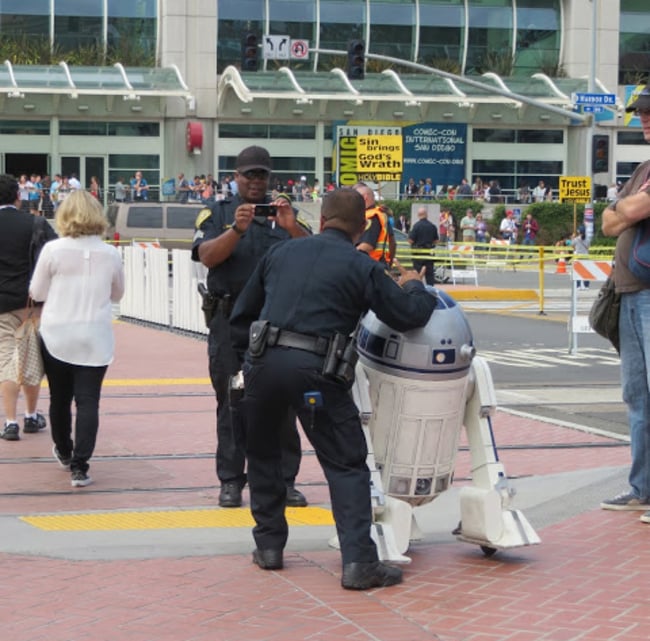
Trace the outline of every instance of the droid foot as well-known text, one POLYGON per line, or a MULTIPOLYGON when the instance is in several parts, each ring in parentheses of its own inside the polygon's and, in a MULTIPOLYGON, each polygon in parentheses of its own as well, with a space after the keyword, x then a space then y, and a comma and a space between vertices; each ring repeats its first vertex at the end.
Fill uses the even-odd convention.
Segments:
POLYGON ((401 569, 377 561, 375 562, 355 562, 344 564, 341 583, 343 588, 354 590, 364 590, 376 587, 385 587, 397 584, 402 582, 402 573, 401 569))

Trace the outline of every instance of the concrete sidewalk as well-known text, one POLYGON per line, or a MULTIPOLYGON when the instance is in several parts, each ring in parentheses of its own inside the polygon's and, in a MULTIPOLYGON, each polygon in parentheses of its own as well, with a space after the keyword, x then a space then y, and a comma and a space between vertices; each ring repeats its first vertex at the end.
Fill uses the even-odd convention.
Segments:
MULTIPOLYGON (((215 402, 208 378, 205 341, 127 323, 116 323, 117 353, 104 388, 98 446, 89 471, 95 482, 86 488, 71 489, 69 475, 52 460, 49 432, 25 436, 17 443, 0 441, 0 533, 3 597, 0 608, 3 638, 11 641, 387 641, 645 641, 650 636, 650 599, 645 590, 650 560, 648 530, 635 513, 599 511, 599 501, 625 488, 630 446, 612 438, 499 411, 493 424, 501 458, 518 492, 515 501, 537 529, 543 544, 484 557, 478 547, 459 542, 450 533, 458 520, 457 488, 470 480, 469 454, 463 446, 457 459, 455 488, 416 512, 425 537, 412 545, 403 585, 358 593, 340 589, 340 556, 326 544, 333 532, 327 487, 307 439, 298 485, 310 500, 310 508, 289 510, 291 533, 283 572, 264 572, 251 563, 250 511, 217 509, 218 486, 214 470, 215 402)), ((40 408, 47 409, 48 392, 45 387, 40 408)))

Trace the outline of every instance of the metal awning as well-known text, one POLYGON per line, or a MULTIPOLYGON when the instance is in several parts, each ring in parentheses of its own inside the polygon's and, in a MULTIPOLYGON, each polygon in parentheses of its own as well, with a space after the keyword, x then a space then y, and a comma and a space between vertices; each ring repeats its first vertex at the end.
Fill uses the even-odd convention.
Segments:
POLYGON ((0 69, 0 93, 12 98, 20 98, 29 95, 63 95, 75 98, 82 96, 121 96, 127 99, 138 100, 142 97, 180 97, 188 100, 193 97, 178 68, 174 65, 160 68, 125 68, 120 63, 107 67, 70 66, 64 61, 52 66, 28 65, 14 65, 6 59, 0 69))
POLYGON ((223 71, 218 83, 218 115, 226 117, 239 113, 251 114, 278 113, 280 104, 291 107, 289 113, 297 114, 296 106, 313 105, 312 113, 344 109, 346 116, 353 108, 364 106, 365 116, 376 116, 389 109, 402 110, 412 108, 420 111, 411 115, 423 117, 433 110, 448 112, 451 107, 467 109, 509 107, 518 110, 525 108, 548 112, 556 117, 584 121, 586 117, 573 111, 572 93, 588 91, 588 78, 551 78, 539 72, 529 77, 513 77, 503 78, 493 73, 472 77, 459 77, 444 73, 397 73, 392 70, 366 74, 363 80, 349 81, 344 70, 337 68, 322 72, 300 71, 284 67, 274 71, 242 72, 232 65, 223 71))

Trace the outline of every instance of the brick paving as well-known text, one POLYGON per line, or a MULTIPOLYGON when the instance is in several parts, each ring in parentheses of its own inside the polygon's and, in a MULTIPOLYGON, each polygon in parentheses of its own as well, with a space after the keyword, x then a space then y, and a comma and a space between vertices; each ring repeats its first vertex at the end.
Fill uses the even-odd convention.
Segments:
MULTIPOLYGON (((413 563, 404 567, 405 581, 399 586, 359 593, 341 590, 339 553, 320 545, 287 550, 283 572, 264 572, 252 565, 249 551, 226 555, 215 536, 213 553, 196 556, 179 546, 178 554, 157 556, 154 542, 146 558, 86 560, 57 559, 45 547, 28 554, 0 553, 0 580, 4 597, 0 602, 0 629, 6 641, 426 641, 646 641, 650 636, 650 597, 644 587, 650 570, 649 527, 638 521, 639 512, 605 512, 595 502, 576 515, 538 530, 543 544, 484 557, 479 548, 452 540, 414 543, 409 552, 413 563)), ((0 442, 0 518, 31 514, 123 509, 215 507, 218 492, 214 470, 214 400, 208 381, 184 384, 178 379, 207 377, 205 342, 127 323, 117 323, 118 352, 103 393, 101 425, 95 459, 91 463, 92 487, 72 490, 68 475, 52 462, 49 432, 24 436, 19 443, 0 442)), ((498 411, 493 425, 502 460, 510 477, 543 477, 567 472, 629 465, 629 451, 609 439, 498 411), (598 443, 613 447, 588 447, 598 443)), ((313 505, 328 505, 327 491, 313 453, 306 449, 298 482, 313 505)), ((469 477, 469 454, 460 450, 455 475, 461 479, 469 477)), ((129 545, 128 533, 114 532, 116 545, 129 545)), ((41 407, 46 410, 48 394, 44 388, 41 407)))

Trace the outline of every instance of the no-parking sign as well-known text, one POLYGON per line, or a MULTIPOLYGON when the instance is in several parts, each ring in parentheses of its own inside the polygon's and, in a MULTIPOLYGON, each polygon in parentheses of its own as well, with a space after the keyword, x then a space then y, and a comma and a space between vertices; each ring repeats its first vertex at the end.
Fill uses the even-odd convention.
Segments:
POLYGON ((309 52, 309 41, 300 39, 292 39, 290 45, 290 55, 291 59, 307 59, 309 52))

